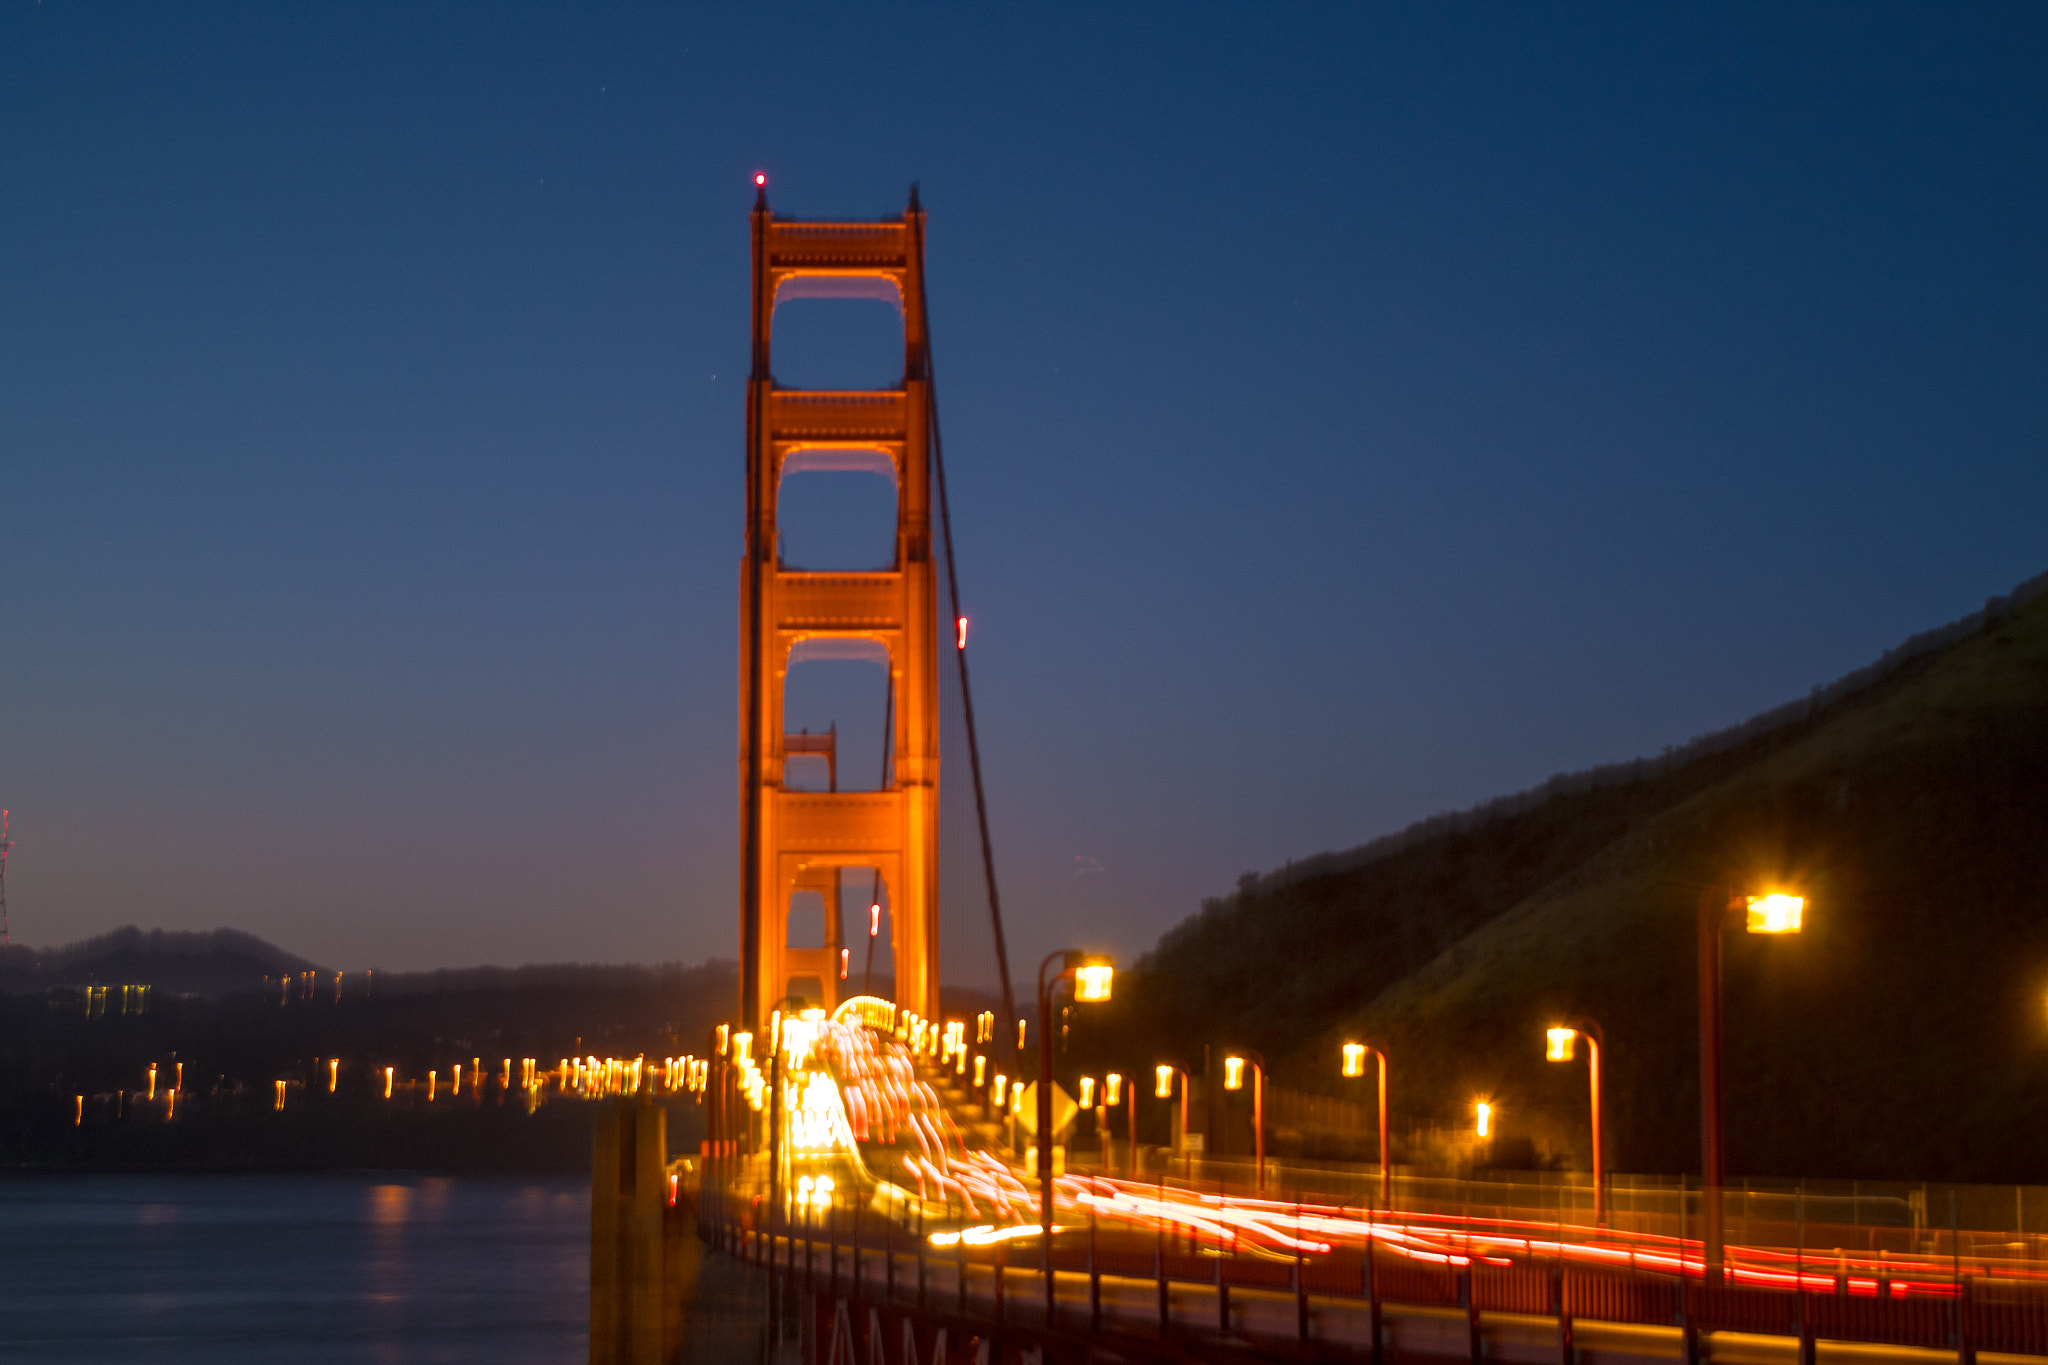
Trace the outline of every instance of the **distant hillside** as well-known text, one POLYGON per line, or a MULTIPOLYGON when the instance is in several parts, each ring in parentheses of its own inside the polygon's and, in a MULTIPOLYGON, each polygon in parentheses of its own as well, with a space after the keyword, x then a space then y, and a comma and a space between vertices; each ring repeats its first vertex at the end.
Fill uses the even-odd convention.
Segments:
POLYGON ((141 929, 127 925, 108 934, 64 946, 38 950, 13 944, 0 954, 0 991, 22 993, 59 985, 106 984, 147 984, 165 993, 215 996, 261 989, 266 980, 317 969, 316 965, 250 934, 223 928, 208 933, 141 929))
POLYGON ((1717 876, 1786 877, 1813 896, 1810 933, 1771 944, 1731 936, 1726 957, 1731 1171, 1997 1180, 2041 1179, 2035 1136, 2048 1118, 2048 587, 2042 578, 1809 698, 1655 760, 1596 770, 1354 850, 1251 879, 1169 934, 1122 984, 1099 1047, 1187 1055, 1205 1041, 1258 1046, 1292 1083, 1335 1092, 1336 1045, 1345 1036, 1384 1034, 1398 1059, 1392 1106, 1400 1114, 1459 1121, 1482 1096, 1497 1103, 1510 1129, 1574 1160, 1584 1151, 1583 1069, 1544 1066, 1540 1027, 1568 1009, 1593 1013, 1609 1033, 1610 1139, 1617 1170, 1697 1170, 1693 924, 1700 887, 1717 876))

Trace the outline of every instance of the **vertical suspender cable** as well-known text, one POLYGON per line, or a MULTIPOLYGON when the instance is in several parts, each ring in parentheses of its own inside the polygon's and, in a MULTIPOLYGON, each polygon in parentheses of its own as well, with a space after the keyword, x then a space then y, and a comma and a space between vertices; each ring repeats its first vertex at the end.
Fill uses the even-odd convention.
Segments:
MULTIPOLYGON (((1010 1024, 1016 1017, 988 823, 964 642, 957 637, 955 655, 958 667, 980 837, 1003 1006, 1003 1035, 1008 1036, 1010 1024)), ((924 258, 923 221, 918 209, 917 188, 912 185, 910 222, 916 235, 914 246, 918 266, 920 323, 924 336, 924 362, 931 450, 935 468, 942 534, 944 542, 949 600, 956 630, 961 615, 945 473, 926 290, 922 287, 924 258)))

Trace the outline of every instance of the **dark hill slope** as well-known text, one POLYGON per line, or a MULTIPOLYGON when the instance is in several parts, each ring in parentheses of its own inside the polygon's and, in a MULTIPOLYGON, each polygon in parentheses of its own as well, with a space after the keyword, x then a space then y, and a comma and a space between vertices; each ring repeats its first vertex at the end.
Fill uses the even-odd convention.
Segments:
POLYGON ((1454 1114, 1488 1091, 1533 1134, 1584 1149, 1583 1074, 1540 1061, 1540 1027, 1570 1008, 1598 1017, 1609 1035, 1610 1133, 1618 1169, 1698 1170, 1695 928, 1699 890, 1716 877, 1782 878, 1810 894, 1809 930, 1795 939, 1726 938, 1726 1098, 1730 1172, 2039 1182, 2048 1171, 2048 804, 2048 598, 2036 597, 1999 626, 1951 648, 1916 677, 1661 813, 1445 952, 1295 1055, 1304 1068, 1346 1031, 1384 1034, 1403 1062, 1396 1108, 1454 1114))
POLYGON ((269 980, 317 969, 315 964, 252 935, 229 929, 201 932, 148 930, 127 926, 101 936, 60 947, 37 950, 14 944, 0 951, 0 992, 34 992, 51 986, 95 984, 146 984, 166 993, 211 996, 262 989, 269 980))
MULTIPOLYGON (((1799 876, 1815 895, 1815 931, 1753 964, 1760 943, 1729 943, 1731 1107, 1769 1079, 1770 1124, 1736 1133, 1730 1159, 1768 1152, 1773 1168, 1819 1173, 2011 1176, 1975 1125, 1960 1163, 1929 1170, 1938 1139, 1922 1135, 1911 1158, 1859 1099, 1854 1116, 1807 1122, 1816 1105, 1840 1112, 1848 1064, 1801 1065, 1820 1038, 1865 1057, 1893 1056, 1909 1042, 1931 1058, 1943 1054, 1921 1038, 1867 1033, 1851 1043, 1845 1027, 1940 1025, 1952 1055, 1990 1060, 1995 1040, 2048 1039, 2048 962, 2035 949, 2048 865, 2048 598, 2022 591, 2018 608, 2002 603, 1831 689, 1816 703, 1655 762, 1570 781, 1351 855, 1245 884, 1172 933, 1132 974, 1109 1021, 1118 1048, 1185 1053, 1205 1040, 1260 1046, 1286 1079, 1326 1089, 1338 1035, 1368 1029, 1389 1033, 1400 1054, 1396 1111, 1451 1118, 1486 1091, 1533 1136, 1582 1148, 1571 1126, 1583 1077, 1541 1064, 1537 1028, 1569 1005, 1598 1014, 1609 1029, 1616 1161, 1630 1168, 1677 1170, 1696 1164, 1691 924, 1700 885, 1711 875, 1747 869, 1799 876), (1777 998, 1797 1002, 1769 1036, 1784 1066, 1761 1070, 1743 1042, 1752 970, 1793 977, 1777 998), (1968 1003, 1926 1001, 1941 991, 1968 1003)), ((1897 1067, 1873 1063, 1868 1083, 1897 1067)))

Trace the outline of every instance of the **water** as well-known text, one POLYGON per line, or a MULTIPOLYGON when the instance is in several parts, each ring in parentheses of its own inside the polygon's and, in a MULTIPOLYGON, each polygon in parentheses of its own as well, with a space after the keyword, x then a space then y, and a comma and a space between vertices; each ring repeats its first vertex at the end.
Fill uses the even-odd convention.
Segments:
POLYGON ((0 1178, 0 1360, 228 1365, 255 1361, 566 1365, 586 1359, 589 1218, 587 1181, 549 1178, 352 1176, 97 1176, 0 1178))

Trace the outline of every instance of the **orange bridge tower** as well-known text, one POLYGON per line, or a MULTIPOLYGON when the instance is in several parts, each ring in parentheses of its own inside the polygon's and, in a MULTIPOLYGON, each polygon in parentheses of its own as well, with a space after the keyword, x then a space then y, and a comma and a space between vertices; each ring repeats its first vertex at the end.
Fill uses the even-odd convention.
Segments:
POLYGON ((924 215, 914 191, 903 215, 877 222, 806 222, 772 216, 762 188, 752 214, 752 367, 747 389, 747 527, 740 588, 741 1018, 757 1030, 797 982, 816 982, 829 1009, 841 994, 840 871, 849 867, 873 868, 887 890, 896 1002, 927 1017, 937 1015, 938 622, 932 555, 929 367, 924 304, 924 215), (830 753, 817 736, 785 734, 784 683, 792 664, 811 659, 872 659, 886 664, 891 694, 888 777, 881 791, 791 791, 784 786, 785 758, 792 753, 830 753), (905 341, 904 377, 897 387, 866 392, 783 389, 773 378, 772 322, 779 302, 804 298, 883 298, 902 310, 905 341), (778 498, 784 477, 804 470, 887 468, 898 490, 894 561, 874 572, 808 572, 784 566, 779 550, 778 498), (808 891, 825 899, 826 940, 820 949, 787 947, 792 898, 808 891))

